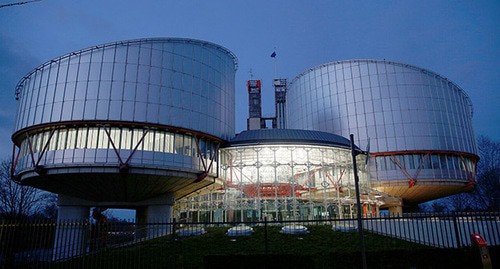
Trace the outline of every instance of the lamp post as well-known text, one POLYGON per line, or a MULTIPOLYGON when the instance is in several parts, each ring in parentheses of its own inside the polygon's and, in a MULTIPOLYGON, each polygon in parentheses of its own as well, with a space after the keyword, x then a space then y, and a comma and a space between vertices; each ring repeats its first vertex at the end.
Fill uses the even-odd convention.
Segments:
POLYGON ((359 180, 357 168, 356 157, 362 151, 356 150, 354 142, 354 135, 350 134, 351 151, 353 164, 353 168, 355 183, 356 198, 357 210, 357 218, 359 238, 359 246, 362 258, 363 269, 367 269, 366 255, 364 238, 363 231, 362 219, 361 210, 360 196, 359 185, 359 180))

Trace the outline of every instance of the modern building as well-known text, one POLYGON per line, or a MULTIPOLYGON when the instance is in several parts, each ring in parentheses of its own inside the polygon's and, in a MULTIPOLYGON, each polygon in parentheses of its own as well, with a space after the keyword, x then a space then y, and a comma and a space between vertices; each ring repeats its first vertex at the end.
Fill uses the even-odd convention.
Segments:
POLYGON ((220 145, 234 136, 235 120, 234 82, 237 60, 234 54, 219 45, 199 40, 173 38, 159 38, 123 41, 95 46, 70 53, 46 62, 33 70, 20 81, 16 89, 18 108, 14 132, 13 177, 18 182, 60 194, 58 220, 89 218, 89 207, 116 208, 136 208, 137 220, 148 221, 170 220, 174 200, 213 183, 218 176, 218 150, 220 145))
POLYGON ((59 219, 89 218, 89 207, 136 209, 138 221, 168 220, 174 215, 183 219, 230 221, 268 219, 318 219, 354 215, 353 169, 348 136, 354 133, 360 152, 369 152, 358 156, 363 214, 376 216, 382 207, 401 213, 401 207, 468 190, 472 187, 477 158, 471 121, 472 111, 470 100, 462 89, 444 77, 418 67, 385 61, 365 60, 339 61, 309 69, 288 83, 286 79, 275 79, 276 118, 262 118, 260 103, 261 83, 257 80, 248 81, 249 109, 248 130, 235 136, 235 86, 236 56, 221 46, 204 41, 175 38, 158 38, 115 42, 76 51, 51 60, 34 69, 21 80, 16 89, 18 108, 13 141, 13 178, 19 182, 59 194, 59 219), (266 129, 266 120, 271 120, 273 129, 266 129))
POLYGON ((310 69, 300 74, 292 80, 287 89, 287 124, 289 128, 324 131, 343 136, 354 134, 359 147, 369 152, 369 169, 371 186, 379 191, 403 198, 405 205, 411 205, 469 190, 473 187, 476 164, 478 160, 472 122, 472 104, 466 93, 453 82, 433 72, 414 66, 382 60, 350 60, 327 63, 310 69))

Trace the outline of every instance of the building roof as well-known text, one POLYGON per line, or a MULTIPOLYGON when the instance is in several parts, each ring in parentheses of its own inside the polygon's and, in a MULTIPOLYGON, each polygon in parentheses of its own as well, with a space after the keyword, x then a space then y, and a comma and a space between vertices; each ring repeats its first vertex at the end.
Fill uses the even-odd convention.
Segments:
POLYGON ((288 129, 261 129, 257 130, 250 130, 244 131, 236 135, 234 138, 229 141, 229 146, 250 145, 277 144, 288 144, 311 145, 315 145, 332 146, 346 148, 350 148, 350 140, 341 136, 325 132, 308 130, 288 129))

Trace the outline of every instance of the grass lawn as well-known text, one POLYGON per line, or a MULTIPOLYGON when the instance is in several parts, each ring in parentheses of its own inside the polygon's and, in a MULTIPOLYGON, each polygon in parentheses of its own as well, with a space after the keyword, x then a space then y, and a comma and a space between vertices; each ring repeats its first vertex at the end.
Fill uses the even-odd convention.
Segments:
MULTIPOLYGON (((53 268, 191 268, 203 268, 204 258, 208 256, 217 256, 221 263, 235 255, 242 255, 248 257, 265 257, 265 227, 254 227, 255 233, 247 237, 229 237, 225 234, 227 228, 220 228, 208 228, 206 234, 200 236, 186 237, 181 238, 168 236, 152 240, 131 246, 118 249, 110 249, 98 254, 58 264, 53 268)), ((332 260, 343 257, 347 259, 360 259, 358 244, 359 237, 357 232, 349 232, 333 231, 330 225, 319 225, 317 226, 308 226, 310 233, 303 235, 292 235, 279 233, 281 227, 275 226, 268 226, 268 254, 277 257, 293 257, 298 258, 302 257, 312 262, 318 268, 331 268, 332 260)), ((406 251, 424 249, 431 249, 430 247, 365 232, 365 238, 367 254, 390 251, 406 251)))

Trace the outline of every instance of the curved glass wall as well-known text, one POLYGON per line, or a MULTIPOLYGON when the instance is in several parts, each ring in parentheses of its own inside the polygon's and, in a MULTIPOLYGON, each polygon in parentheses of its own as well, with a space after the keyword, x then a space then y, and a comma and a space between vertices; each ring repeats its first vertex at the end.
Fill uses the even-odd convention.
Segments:
POLYGON ((205 164, 211 163, 212 157, 214 160, 208 174, 216 175, 217 170, 218 148, 219 142, 203 138, 196 138, 192 135, 168 131, 169 130, 123 127, 96 127, 79 126, 81 127, 49 129, 42 131, 30 133, 22 140, 20 149, 19 160, 17 167, 18 171, 28 168, 33 168, 33 159, 40 165, 48 167, 64 164, 111 165, 119 163, 118 154, 123 162, 131 155, 130 163, 134 165, 142 165, 164 169, 175 167, 181 170, 193 170, 197 171, 204 170, 202 159, 205 164))
POLYGON ((462 154, 428 153, 416 153, 414 154, 395 155, 375 156, 373 160, 376 169, 370 169, 370 173, 376 173, 376 177, 379 181, 394 180, 401 180, 405 173, 409 175, 418 175, 418 178, 425 179, 446 179, 444 183, 448 181, 458 180, 461 181, 472 178, 475 172, 475 166, 476 160, 470 156, 462 154))
MULTIPOLYGON (((279 144, 273 145, 262 145, 235 146, 221 149, 220 170, 220 177, 223 182, 208 193, 204 191, 176 202, 176 213, 179 218, 194 221, 236 221, 263 220, 263 218, 284 220, 337 218, 350 216, 355 213, 354 207, 355 201, 354 181, 351 152, 349 149, 324 146, 279 144)), ((360 185, 364 194, 363 199, 365 214, 374 214, 383 202, 375 197, 373 192, 368 187, 367 174, 364 168, 365 156, 360 154, 357 158, 359 166, 360 185)))

